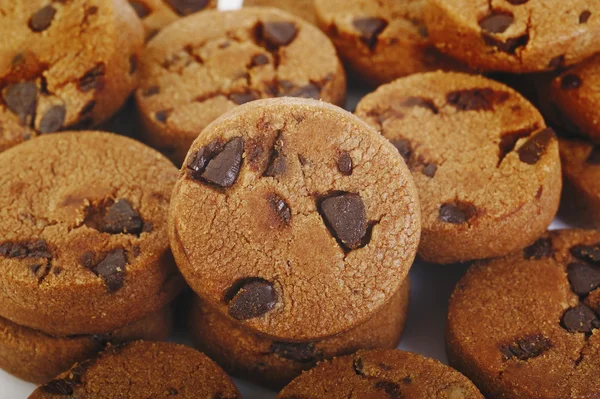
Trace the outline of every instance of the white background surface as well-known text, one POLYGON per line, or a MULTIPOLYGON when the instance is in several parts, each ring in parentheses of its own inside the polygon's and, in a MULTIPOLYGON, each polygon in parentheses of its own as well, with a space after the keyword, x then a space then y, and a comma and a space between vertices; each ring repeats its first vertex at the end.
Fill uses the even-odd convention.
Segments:
MULTIPOLYGON (((399 348, 438 359, 442 362, 446 362, 444 335, 446 321, 447 301, 456 283, 465 271, 467 267, 462 265, 446 266, 415 264, 410 274, 411 282, 411 298, 408 322, 399 348)), ((0 399, 25 399, 36 387, 32 384, 20 380, 0 370, 0 399)), ((268 399, 275 398, 276 393, 265 390, 253 384, 239 380, 235 380, 237 386, 245 399, 268 399)), ((228 9, 240 7, 241 0, 221 0, 221 8, 228 9)), ((353 110, 362 93, 352 92, 348 104, 348 109, 353 110)), ((174 339, 176 342, 187 343, 184 331, 180 331, 174 339)), ((551 228, 560 228, 565 227, 561 222, 555 222, 551 228)))

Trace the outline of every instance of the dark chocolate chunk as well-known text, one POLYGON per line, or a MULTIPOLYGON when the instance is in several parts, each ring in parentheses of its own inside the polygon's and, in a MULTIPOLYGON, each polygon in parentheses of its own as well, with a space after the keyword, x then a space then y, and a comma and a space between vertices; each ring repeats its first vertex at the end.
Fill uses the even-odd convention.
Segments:
POLYGON ((354 249, 360 247, 367 232, 367 227, 366 212, 363 201, 358 194, 346 193, 342 193, 327 198, 322 201, 319 206, 319 210, 324 220, 326 225, 334 236, 341 242, 343 246, 350 249, 354 249))
POLYGON ((457 224, 462 224, 467 223, 474 213, 475 213, 473 205, 465 204, 461 203, 457 205, 448 203, 441 205, 439 213, 439 220, 446 223, 457 224))
POLYGON ((344 175, 348 176, 352 174, 353 168, 353 162, 351 157, 349 153, 347 152, 342 152, 339 156, 337 162, 337 166, 339 171, 344 175))
POLYGON ((408 165, 412 154, 412 147, 410 141, 409 141, 405 139, 395 139, 397 140, 392 140, 391 142, 398 151, 403 158, 406 164, 408 165))
POLYGON ((375 389, 384 391, 391 399, 405 399, 402 393, 399 385, 391 381, 383 380, 375 382, 374 387, 375 389))
POLYGON ((86 92, 91 90, 98 89, 99 90, 103 88, 103 80, 105 73, 105 66, 103 63, 99 63, 91 69, 85 73, 83 77, 79 81, 79 88, 82 92, 86 92))
POLYGON ((251 92, 246 92, 248 93, 233 93, 228 96, 229 99, 236 104, 241 105, 258 99, 259 98, 255 93, 251 92))
POLYGON ((266 46, 270 49, 277 49, 280 47, 289 45, 295 38, 298 33, 295 24, 291 22, 278 21, 276 22, 264 22, 261 26, 261 34, 266 46))
POLYGON ((205 170, 210 160, 223 150, 224 144, 222 140, 216 139, 207 145, 199 149, 194 156, 187 166, 187 168, 190 172, 190 176, 195 180, 202 180, 202 174, 205 170))
POLYGON ((280 219, 285 225, 289 225, 291 220, 291 211, 289 206, 286 201, 279 196, 275 194, 270 194, 267 199, 271 208, 279 220, 280 219))
POLYGON ((169 110, 160 110, 155 113, 155 116, 156 120, 162 123, 165 123, 171 111, 169 110))
POLYGON ((44 385, 42 389, 46 392, 53 395, 71 395, 74 393, 73 386, 72 382, 64 379, 57 379, 50 382, 44 385))
POLYGON ((428 177, 433 178, 435 175, 437 171, 437 165, 433 163, 428 163, 423 170, 423 173, 428 177))
POLYGON ((5 89, 3 97, 8 108, 20 118, 23 123, 27 124, 31 123, 33 115, 35 114, 37 104, 38 88, 34 82, 24 82, 10 85, 5 89))
POLYGON ((151 10, 144 4, 138 1, 134 0, 129 0, 130 5, 132 6, 139 18, 143 19, 144 18, 150 14, 151 10))
POLYGON ((232 287, 228 296, 232 298, 228 301, 228 311, 230 316, 237 320, 246 320, 262 316, 272 310, 275 306, 278 300, 276 291, 271 283, 262 279, 253 278, 243 280, 232 287))
POLYGON ((34 241, 6 242, 0 244, 0 256, 20 259, 31 258, 50 259, 52 258, 52 254, 45 240, 41 239, 34 241))
POLYGON ((539 238, 535 243, 528 247, 523 250, 523 254, 525 259, 540 259, 547 258, 553 255, 554 251, 552 245, 552 240, 549 238, 539 238))
POLYGON ((130 234, 141 234, 143 227, 143 221, 138 213, 134 210, 129 202, 124 199, 120 199, 109 207, 101 223, 100 230, 103 232, 111 234, 119 234, 123 233, 130 234))
POLYGON ((358 18, 353 20, 353 24, 356 29, 360 32, 360 40, 371 49, 374 49, 376 45, 378 40, 378 36, 385 30, 389 23, 385 19, 374 17, 368 17, 366 18, 358 18))
POLYGON ((263 175, 267 177, 275 177, 284 174, 287 168, 287 158, 283 152, 284 143, 283 138, 282 132, 280 132, 276 138, 270 158, 269 163, 263 175))
POLYGON ((251 60, 251 67, 265 65, 269 63, 269 58, 264 54, 260 54, 253 56, 251 60))
POLYGON ((504 133, 502 134, 499 146, 499 160, 498 165, 500 165, 504 159, 509 153, 513 151, 518 141, 518 140, 531 136, 532 133, 537 130, 537 127, 530 127, 511 132, 504 133))
POLYGON ((496 91, 490 88, 483 88, 479 89, 472 89, 460 90, 448 93, 447 98, 448 103, 460 111, 482 111, 480 110, 490 111, 494 109, 494 105, 504 103, 509 97, 509 93, 502 91, 496 91))
POLYGON ((240 136, 232 139, 224 145, 222 151, 214 155, 208 162, 204 170, 201 174, 201 179, 206 182, 214 184, 221 187, 229 187, 234 184, 239 174, 241 168, 244 149, 244 140, 240 136))
POLYGON ((582 24, 587 23, 592 14, 591 13, 589 10, 586 10, 582 12, 579 17, 579 23, 582 24))
POLYGON ((206 8, 210 0, 166 0, 167 4, 176 12, 180 15, 185 16, 202 10, 206 8))
POLYGON ((530 37, 528 33, 515 37, 501 40, 494 36, 490 34, 484 32, 482 36, 484 41, 486 45, 496 47, 500 51, 504 52, 508 54, 515 54, 517 49, 525 46, 529 43, 530 37))
POLYGON ((583 82, 579 76, 574 74, 567 74, 562 77, 561 82, 561 88, 564 90, 570 90, 577 89, 581 87, 583 82))
POLYGON ((570 253, 575 257, 581 260, 588 262, 596 263, 600 263, 600 243, 590 245, 579 245, 575 246, 570 249, 570 253))
POLYGON ((309 84, 299 87, 295 87, 289 90, 284 95, 290 97, 302 98, 315 99, 319 99, 321 95, 321 88, 313 83, 307 83, 309 84))
POLYGON ((600 267, 578 262, 569 264, 567 268, 567 274, 572 289, 577 295, 583 296, 588 294, 600 286, 600 267))
POLYGON ((551 340, 540 334, 535 334, 522 337, 517 339, 513 342, 501 346, 500 350, 503 356, 504 360, 510 360, 514 358, 520 360, 526 360, 537 357, 552 347, 551 340))
POLYGON ((482 29, 488 33, 497 34, 505 32, 512 24, 514 21, 514 17, 511 13, 505 12, 496 11, 492 11, 491 13, 479 21, 479 24, 482 29))
POLYGON ((419 107, 424 108, 430 110, 434 114, 438 114, 439 110, 438 109, 432 100, 424 98, 418 97, 410 97, 401 103, 402 106, 407 107, 419 107))
POLYGON ((549 145, 556 137, 554 132, 551 128, 546 128, 539 133, 532 137, 522 146, 518 149, 519 159, 526 164, 532 165, 536 164, 546 152, 549 145))
POLYGON ((530 0, 507 0, 510 4, 517 5, 521 5, 526 3, 530 0))
POLYGON ((274 341, 270 347, 270 352, 282 358, 300 363, 312 363, 322 359, 322 355, 315 347, 315 343, 292 343, 278 342, 274 341))
POLYGON ((29 21, 29 26, 32 31, 36 32, 40 32, 46 30, 51 24, 57 11, 52 5, 47 5, 35 12, 31 17, 29 21))
POLYGON ((573 333, 591 333, 593 329, 597 329, 600 328, 600 320, 592 309, 580 303, 577 307, 571 308, 564 313, 561 322, 563 327, 573 333))
POLYGON ((176 389, 172 387, 169 387, 168 389, 169 395, 174 396, 178 395, 179 391, 176 389))
POLYGON ((118 248, 108 253, 103 260, 91 269, 94 273, 102 278, 110 293, 113 293, 122 288, 124 280, 124 275, 126 271, 127 258, 124 249, 118 248))
POLYGON ((39 129, 40 133, 51 133, 59 131, 62 127, 65 119, 66 113, 66 108, 62 105, 55 105, 48 110, 44 115, 41 120, 39 129))

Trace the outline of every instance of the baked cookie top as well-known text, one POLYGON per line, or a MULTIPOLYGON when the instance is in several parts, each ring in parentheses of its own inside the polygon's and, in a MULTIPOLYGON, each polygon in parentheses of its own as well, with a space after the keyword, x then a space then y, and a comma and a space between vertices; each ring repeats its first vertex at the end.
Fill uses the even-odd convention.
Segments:
POLYGON ((170 215, 170 237, 175 258, 185 278, 198 295, 217 309, 253 329, 277 339, 289 341, 317 339, 345 331, 366 320, 388 302, 398 290, 412 265, 419 239, 420 223, 418 198, 410 174, 394 147, 370 127, 348 112, 323 102, 287 98, 256 101, 238 108, 214 122, 200 135, 191 148, 174 190, 170 215))

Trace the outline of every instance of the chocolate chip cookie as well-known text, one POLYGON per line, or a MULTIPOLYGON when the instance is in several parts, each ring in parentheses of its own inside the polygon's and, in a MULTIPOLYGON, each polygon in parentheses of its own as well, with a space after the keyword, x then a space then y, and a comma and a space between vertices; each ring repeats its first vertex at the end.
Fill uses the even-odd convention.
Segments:
POLYGON ((423 14, 424 0, 315 0, 315 8, 319 26, 328 34, 347 66, 358 75, 360 80, 372 85, 379 85, 413 73, 443 69, 466 69, 455 60, 441 54, 430 41, 428 31, 423 22, 423 14))
POLYGON ((200 350, 209 356, 231 374, 256 381, 264 385, 281 388, 304 371, 314 367, 319 361, 356 352, 360 349, 393 349, 398 345, 405 323, 408 309, 409 291, 409 283, 407 278, 398 293, 379 311, 365 323, 345 333, 318 341, 290 342, 274 341, 255 333, 250 332, 240 327, 237 322, 231 320, 196 298, 191 315, 192 338, 200 350))
POLYGON ((472 379, 486 396, 492 398, 546 399, 557 398, 594 398, 600 393, 600 380, 598 376, 600 359, 600 232, 580 230, 563 230, 549 233, 524 250, 504 258, 475 264, 458 284, 451 298, 448 319, 447 350, 452 364, 472 379))
POLYGON ((560 138, 560 152, 562 164, 564 189, 562 194, 560 214, 566 221, 582 227, 600 228, 600 146, 582 139, 566 139, 560 138))
POLYGON ((0 154, 0 185, 4 188, 0 197, 1 220, 0 229, 0 315, 14 323, 57 336, 81 334, 100 334, 117 329, 151 312, 162 308, 174 298, 183 285, 170 253, 167 229, 167 213, 171 191, 177 177, 177 169, 158 152, 136 141, 112 134, 95 132, 67 132, 57 135, 47 135, 22 144, 0 154))
POLYGON ((421 197, 423 231, 419 253, 425 260, 437 263, 450 263, 505 255, 528 245, 541 235, 552 221, 558 208, 561 189, 561 175, 558 143, 552 130, 547 129, 539 112, 525 99, 507 86, 483 77, 456 73, 434 72, 410 76, 381 87, 358 103, 356 114, 381 131, 396 147, 410 168, 421 197))
POLYGON ((486 71, 523 72, 532 72, 555 69, 577 63, 592 55, 600 50, 600 42, 596 39, 600 34, 600 6, 595 0, 543 0, 431 0, 425 9, 425 21, 431 39, 441 51, 466 63, 473 68, 486 71))
POLYGON ((256 101, 233 110, 210 125, 192 145, 173 193, 170 211, 170 238, 176 262, 192 289, 212 307, 249 328, 280 341, 316 340, 346 331, 366 321, 395 296, 411 267, 419 241, 420 221, 417 193, 409 172, 395 148, 367 124, 346 111, 321 101, 285 98, 256 101))
POLYGON ((598 109, 600 105, 600 55, 597 55, 571 68, 566 69, 559 74, 554 74, 549 77, 543 76, 537 79, 538 83, 540 101, 545 101, 542 111, 547 118, 565 133, 589 138, 596 142, 600 141, 600 121, 598 117, 598 109))
POLYGON ((146 141, 169 156, 177 165, 181 164, 192 142, 207 125, 219 116, 239 105, 261 98, 284 96, 314 98, 340 105, 344 103, 346 87, 345 75, 332 44, 320 30, 303 20, 279 10, 263 8, 248 8, 240 10, 223 12, 209 11, 184 18, 165 29, 148 44, 140 66, 141 86, 135 93, 140 110, 146 141))
POLYGON ((98 359, 87 360, 77 364, 67 371, 48 383, 38 388, 28 399, 74 398, 113 399, 117 398, 140 399, 155 398, 160 399, 173 397, 180 399, 212 398, 217 399, 240 399, 241 397, 230 378, 211 360, 203 354, 185 346, 171 343, 156 343, 139 341, 107 349, 98 359))
POLYGON ((439 398, 456 399, 484 399, 476 388, 465 376, 435 360, 411 353, 397 350, 373 350, 371 351, 360 351, 355 354, 324 362, 298 377, 279 393, 277 399, 291 399, 295 398, 312 399, 328 398, 332 399, 361 398, 378 399, 399 398, 410 399, 439 398))
POLYGON ((126 0, 82 0, 60 1, 39 0, 17 1, 3 0, 0 4, 0 25, 4 30, 2 34, 6 39, 0 42, 0 151, 39 135, 64 130, 75 130, 88 128, 97 125, 118 110, 137 85, 138 62, 143 45, 143 28, 126 0))
POLYGON ((167 339, 172 329, 172 309, 168 306, 161 310, 150 314, 145 317, 122 328, 106 334, 56 338, 35 330, 20 326, 0 317, 0 368, 22 379, 39 384, 46 383, 59 374, 69 369, 74 363, 85 360, 96 355, 107 343, 118 344, 128 341, 142 339, 159 341, 167 339))
POLYGON ((142 22, 144 27, 146 40, 150 40, 153 37, 163 28, 180 18, 200 11, 217 8, 217 0, 128 0, 142 22))
POLYGON ((314 0, 243 0, 243 7, 253 6, 272 7, 278 8, 300 17, 309 22, 316 25, 317 24, 314 7, 314 0))

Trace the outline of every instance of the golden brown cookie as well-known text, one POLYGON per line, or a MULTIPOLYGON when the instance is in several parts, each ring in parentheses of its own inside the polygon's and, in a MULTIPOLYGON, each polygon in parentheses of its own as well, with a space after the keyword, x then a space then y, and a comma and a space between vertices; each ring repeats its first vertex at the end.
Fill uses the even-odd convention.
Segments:
POLYGON ((145 31, 146 40, 150 40, 153 37, 163 28, 180 18, 200 11, 217 8, 218 0, 128 0, 138 16, 142 21, 145 31))
POLYGON ((176 262, 192 289, 212 307, 238 321, 245 327, 283 341, 316 340, 346 331, 366 321, 386 304, 399 290, 412 264, 419 240, 420 222, 417 194, 408 170, 395 148, 367 124, 346 111, 321 101, 286 98, 256 101, 237 108, 211 124, 192 145, 173 193, 170 214, 170 238, 176 262))
POLYGON ((14 323, 57 336, 80 334, 100 334, 117 329, 169 303, 181 289, 182 281, 171 256, 167 232, 167 214, 171 191, 177 176, 176 168, 158 152, 136 141, 112 134, 95 132, 70 132, 57 135, 47 135, 22 144, 0 154, 0 182, 4 189, 0 198, 1 219, 0 230, 0 315, 14 323))
POLYGON ((143 46, 143 28, 126 0, 79 0, 63 1, 33 0, 22 1, 0 0, 0 24, 4 40, 0 40, 0 151, 41 134, 65 130, 81 130, 97 125, 117 111, 137 85, 138 60, 143 46))
POLYGON ((120 346, 109 348, 97 358, 81 362, 55 379, 37 389, 28 399, 70 398, 77 399, 114 399, 118 398, 137 399, 166 399, 170 398, 185 399, 242 399, 230 378, 209 358, 189 347, 166 342, 160 343, 138 341, 120 346))
POLYGON ((298 16, 311 23, 316 25, 317 24, 314 7, 314 0, 244 0, 243 3, 244 7, 252 6, 273 7, 281 9, 291 14, 298 16))
POLYGON ((275 9, 259 8, 248 8, 240 10, 223 12, 209 11, 184 18, 165 29, 148 44, 140 65, 141 87, 135 92, 145 132, 145 139, 149 144, 167 154, 177 165, 181 164, 192 142, 209 123, 227 111, 247 102, 261 98, 284 96, 315 98, 340 105, 344 103, 346 90, 345 74, 332 44, 320 30, 299 18, 275 9))
POLYGON ((329 36, 347 65, 358 75, 360 80, 372 85, 379 85, 413 73, 442 69, 446 70, 465 69, 465 67, 449 57, 441 54, 430 41, 428 32, 423 23, 423 14, 424 0, 315 0, 315 9, 319 25, 329 36))
POLYGON ((600 391, 600 318, 600 232, 580 230, 563 230, 549 233, 538 240, 534 245, 507 257, 475 264, 458 284, 451 298, 448 317, 447 348, 451 364, 471 378, 488 398, 525 399, 546 399, 563 398, 578 399, 599 397, 600 391))
POLYGON ((473 68, 488 71, 500 71, 516 73, 550 70, 577 63, 592 55, 600 50, 600 42, 596 39, 600 34, 600 8, 597 0, 430 0, 425 9, 425 21, 431 39, 441 51, 466 63, 473 68))
POLYGON ((423 231, 419 251, 420 256, 429 262, 450 263, 505 255, 528 245, 541 235, 552 221, 558 208, 561 189, 560 164, 557 141, 553 132, 547 129, 539 112, 525 99, 509 87, 483 77, 456 73, 434 72, 410 76, 381 87, 358 103, 356 114, 381 131, 384 136, 392 142, 404 157, 411 170, 421 198, 423 231))
POLYGON ((209 356, 231 374, 256 381, 264 385, 281 388, 304 371, 313 367, 322 360, 353 353, 360 349, 396 349, 404 328, 408 310, 409 292, 409 283, 407 278, 398 292, 384 307, 365 323, 339 335, 318 341, 292 342, 275 341, 244 329, 235 322, 211 308, 197 298, 194 302, 190 320, 192 338, 200 350, 209 356))
POLYGON ((107 334, 63 337, 63 338, 52 337, 41 332, 17 325, 0 317, 0 368, 22 379, 39 384, 46 383, 61 373, 69 369, 74 363, 85 360, 96 355, 107 343, 118 344, 129 341, 141 339, 159 341, 167 339, 171 332, 173 324, 172 307, 168 306, 126 326, 107 334))
POLYGON ((435 360, 411 353, 397 350, 373 350, 371 351, 360 351, 355 354, 324 362, 295 379, 278 394, 277 399, 319 399, 323 398, 334 399, 358 398, 381 399, 484 399, 476 387, 464 376, 457 371, 435 360))
POLYGON ((562 194, 560 214, 566 221, 582 227, 600 228, 600 147, 588 141, 581 139, 570 139, 560 138, 560 152, 562 164, 564 188, 562 194))

